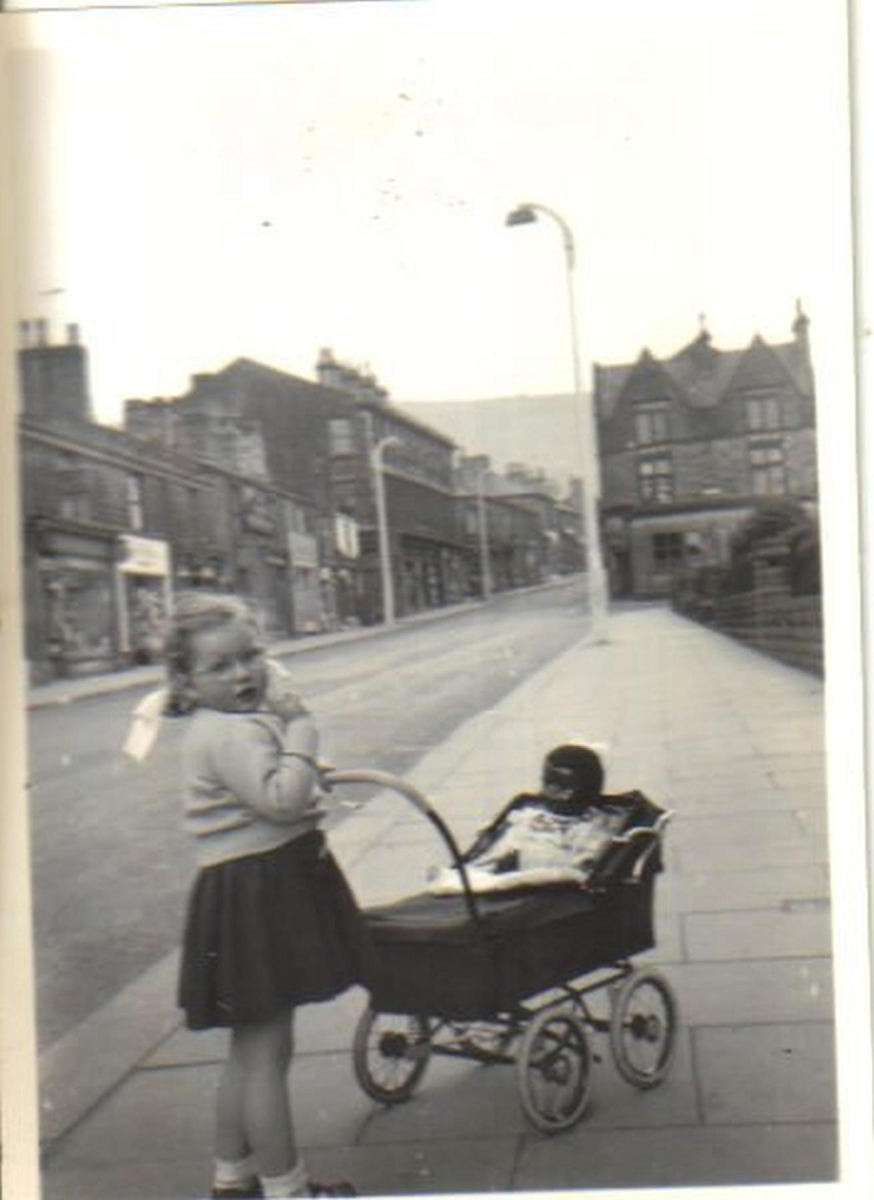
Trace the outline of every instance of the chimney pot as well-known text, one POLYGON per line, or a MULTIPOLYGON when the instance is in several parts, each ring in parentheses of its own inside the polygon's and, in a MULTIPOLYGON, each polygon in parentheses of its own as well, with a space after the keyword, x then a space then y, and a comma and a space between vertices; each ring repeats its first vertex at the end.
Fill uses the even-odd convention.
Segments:
POLYGON ((39 318, 35 321, 36 339, 38 345, 43 346, 47 345, 48 335, 48 321, 44 318, 39 318))
POLYGON ((19 321, 19 331, 20 343, 24 348, 30 344, 31 328, 31 322, 25 319, 19 321))
POLYGON ((79 341, 79 324, 76 322, 67 323, 67 337, 69 345, 78 345, 79 341))

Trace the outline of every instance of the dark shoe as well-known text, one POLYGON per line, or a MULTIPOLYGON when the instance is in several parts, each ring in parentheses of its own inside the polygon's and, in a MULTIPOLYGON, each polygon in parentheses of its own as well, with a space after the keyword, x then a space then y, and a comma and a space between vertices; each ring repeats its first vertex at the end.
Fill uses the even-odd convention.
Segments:
POLYGON ((357 1193, 349 1182, 342 1181, 329 1184, 322 1184, 311 1182, 309 1186, 310 1197, 356 1197, 357 1193))
POLYGON ((211 1200, 261 1200, 263 1193, 260 1181, 254 1176, 251 1181, 245 1184, 227 1187, 213 1186, 211 1193, 211 1200))

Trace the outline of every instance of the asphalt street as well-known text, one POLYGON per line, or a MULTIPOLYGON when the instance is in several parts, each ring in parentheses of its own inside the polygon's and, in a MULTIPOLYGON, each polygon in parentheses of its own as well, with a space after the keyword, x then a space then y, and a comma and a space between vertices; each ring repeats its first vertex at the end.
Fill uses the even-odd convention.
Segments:
MULTIPOLYGON (((178 941, 192 866, 191 849, 181 832, 178 752, 184 722, 165 722, 158 744, 144 767, 129 763, 118 752, 142 689, 41 708, 30 714, 31 808, 39 1042, 42 1051, 167 953, 178 941)), ((300 692, 315 713, 323 733, 322 755, 336 765, 377 767, 403 775, 430 749, 441 742, 460 724, 497 701, 580 637, 585 629, 583 596, 578 586, 497 598, 487 608, 464 612, 430 625, 402 627, 390 634, 334 646, 315 647, 289 660, 300 692)), ((351 810, 338 798, 330 823, 341 821, 351 810)))

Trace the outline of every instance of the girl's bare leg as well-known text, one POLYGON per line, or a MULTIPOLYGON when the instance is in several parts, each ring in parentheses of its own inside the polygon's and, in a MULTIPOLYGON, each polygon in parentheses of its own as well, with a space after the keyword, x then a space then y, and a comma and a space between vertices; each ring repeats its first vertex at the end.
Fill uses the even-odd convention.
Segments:
POLYGON ((243 1113, 243 1088, 244 1074, 239 1056, 233 1053, 233 1035, 230 1052, 224 1064, 217 1091, 215 1151, 218 1159, 228 1162, 238 1162, 251 1155, 251 1146, 245 1132, 243 1113))
POLYGON ((230 1054, 218 1090, 217 1157, 230 1160, 241 1159, 254 1152, 260 1175, 278 1176, 290 1171, 297 1164, 298 1154, 293 1132, 287 1082, 293 1047, 291 1013, 285 1013, 271 1021, 257 1025, 239 1026, 232 1031, 230 1054))

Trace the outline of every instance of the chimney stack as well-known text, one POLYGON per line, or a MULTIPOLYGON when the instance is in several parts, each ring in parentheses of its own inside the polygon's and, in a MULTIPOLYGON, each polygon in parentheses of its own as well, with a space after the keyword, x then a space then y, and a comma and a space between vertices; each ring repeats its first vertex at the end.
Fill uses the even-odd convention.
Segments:
POLYGON ((61 419, 85 422, 92 420, 88 373, 87 350, 79 343, 79 326, 73 322, 67 326, 67 342, 53 345, 49 341, 49 322, 44 318, 19 321, 21 343, 18 352, 19 379, 23 411, 28 415, 43 419, 61 419))

